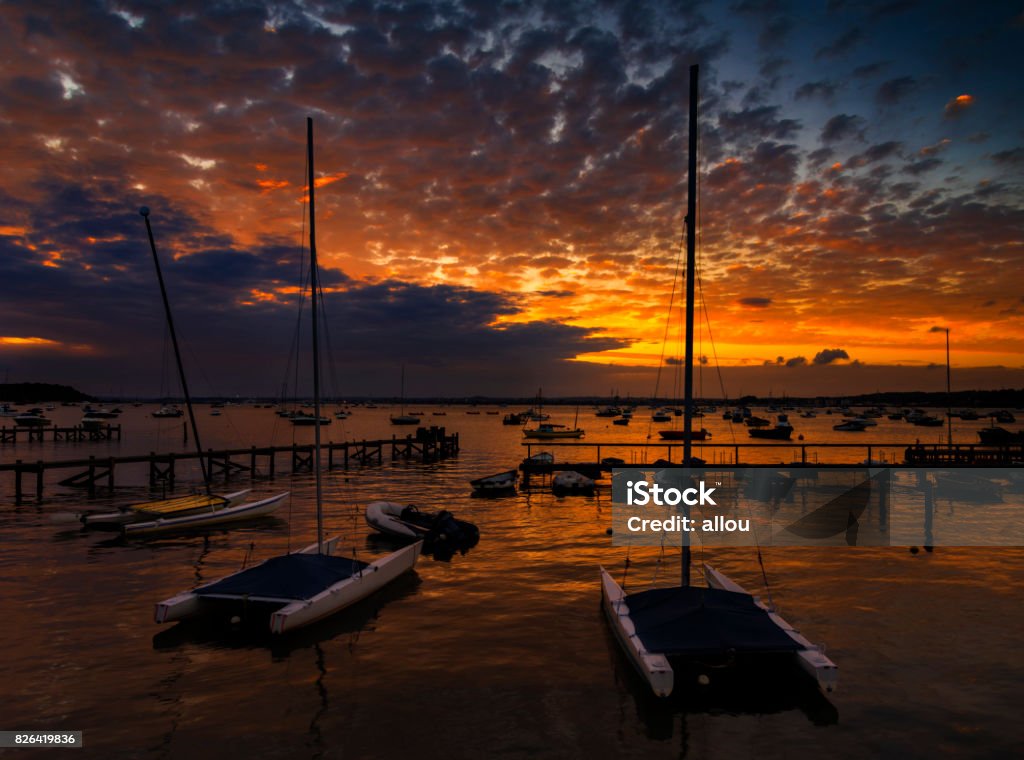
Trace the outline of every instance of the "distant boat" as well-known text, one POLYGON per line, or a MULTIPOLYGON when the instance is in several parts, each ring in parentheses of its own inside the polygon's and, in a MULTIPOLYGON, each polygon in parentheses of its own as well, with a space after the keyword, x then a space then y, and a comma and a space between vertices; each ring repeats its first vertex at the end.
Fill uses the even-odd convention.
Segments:
POLYGON ((555 460, 554 455, 550 452, 539 452, 528 457, 523 460, 523 464, 553 464, 555 460))
POLYGON ((981 429, 977 431, 982 444, 987 445, 995 445, 1000 446, 1024 444, 1024 430, 1014 433, 1001 427, 990 427, 981 429))
POLYGON ((513 413, 509 413, 504 416, 502 421, 503 425, 513 425, 518 426, 523 425, 527 418, 525 414, 513 413))
POLYGON ((612 420, 612 425, 623 426, 628 426, 631 418, 626 416, 623 416, 612 420))
POLYGON ((43 427, 51 425, 51 421, 40 414, 35 414, 23 413, 14 417, 14 421, 17 426, 26 427, 43 427))
POLYGON ((688 438, 693 441, 702 441, 711 437, 711 433, 703 427, 699 430, 695 431, 691 430, 688 436, 683 429, 679 429, 665 430, 659 431, 659 436, 665 440, 685 440, 688 438))
POLYGON ((175 406, 162 406, 159 410, 152 412, 152 417, 157 418, 181 418, 185 413, 179 408, 175 406))
POLYGON ((620 416, 622 412, 618 407, 610 406, 606 406, 599 409, 595 412, 595 416, 600 417, 606 417, 611 418, 620 416))
POLYGON ((546 439, 568 439, 581 438, 584 434, 584 429, 576 428, 571 429, 564 425, 548 423, 542 423, 536 429, 523 429, 523 436, 527 438, 546 439))
POLYGON ((418 416, 411 414, 406 414, 405 409, 405 367, 403 363, 401 371, 401 385, 400 408, 400 414, 390 416, 390 420, 391 424, 404 426, 415 425, 419 425, 421 421, 418 416))
POLYGON ((848 432, 863 432, 869 426, 864 420, 850 419, 833 426, 833 431, 848 432))
MULTIPOLYGON (((290 422, 296 426, 314 426, 317 422, 317 416, 303 412, 297 412, 289 418, 290 422)), ((321 426, 331 424, 332 421, 330 417, 320 415, 319 422, 321 426)))
POLYGON ((653 413, 651 418, 652 422, 671 422, 673 415, 669 412, 665 410, 658 410, 653 413))
POLYGON ((787 414, 781 413, 777 416, 777 423, 772 427, 764 427, 750 428, 748 432, 751 437, 762 439, 779 440, 790 440, 793 430, 793 425, 789 423, 787 414))

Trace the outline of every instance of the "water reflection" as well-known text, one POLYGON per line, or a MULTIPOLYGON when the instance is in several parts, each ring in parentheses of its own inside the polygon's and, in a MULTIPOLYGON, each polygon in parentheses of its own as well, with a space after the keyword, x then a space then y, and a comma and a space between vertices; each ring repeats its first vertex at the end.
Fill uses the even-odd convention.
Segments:
POLYGON ((153 636, 152 643, 154 651, 175 651, 195 646, 219 650, 244 649, 265 649, 269 651, 273 661, 283 661, 296 651, 313 648, 340 637, 346 637, 346 648, 350 653, 354 650, 362 633, 371 629, 387 605, 415 596, 422 581, 417 572, 406 573, 374 594, 327 618, 284 635, 272 635, 266 623, 267 615, 234 616, 230 615, 212 615, 181 621, 153 636))
POLYGON ((633 701, 637 718, 642 722, 647 737, 658 741, 672 740, 676 719, 681 717, 682 758, 687 754, 686 731, 686 716, 702 714, 713 715, 770 715, 799 710, 815 726, 836 725, 839 719, 838 710, 789 657, 761 657, 754 661, 726 667, 709 667, 693 662, 672 661, 676 676, 674 693, 666 698, 658 698, 628 660, 607 625, 602 625, 604 644, 608 650, 616 689, 633 701))

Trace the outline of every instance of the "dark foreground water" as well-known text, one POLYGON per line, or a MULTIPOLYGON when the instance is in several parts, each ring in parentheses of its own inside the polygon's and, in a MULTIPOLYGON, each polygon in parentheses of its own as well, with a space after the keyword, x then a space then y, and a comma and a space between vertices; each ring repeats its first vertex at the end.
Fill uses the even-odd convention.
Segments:
MULTIPOLYGON (((1019 710, 1024 698, 1024 549, 941 549, 913 554, 906 549, 766 549, 765 563, 780 612, 814 641, 824 641, 841 670, 839 691, 825 699, 803 685, 797 670, 782 670, 725 691, 684 682, 681 697, 664 703, 652 698, 620 653, 599 610, 598 564, 622 573, 625 555, 604 532, 611 520, 608 494, 560 499, 544 492, 486 501, 469 498, 467 479, 509 467, 521 458, 519 433, 492 415, 467 415, 462 407, 434 419, 463 434, 463 454, 455 460, 428 466, 401 464, 332 473, 325 478, 328 530, 365 559, 389 548, 369 538, 361 513, 367 501, 382 498, 447 508, 481 527, 479 546, 447 563, 423 557, 413 575, 329 620, 281 640, 236 636, 194 627, 153 625, 153 602, 239 568, 247 553, 260 560, 313 539, 312 477, 285 475, 253 485, 258 495, 291 489, 291 502, 273 520, 234 530, 129 544, 61 522, 63 513, 86 505, 81 494, 48 485, 46 502, 13 507, 8 479, 0 482, 2 660, 0 664, 0 729, 84 730, 85 748, 73 757, 341 757, 345 758, 438 757, 919 757, 1020 755, 1024 740, 1019 710)), ((155 436, 163 436, 163 450, 180 449, 179 428, 157 428, 139 409, 125 414, 126 438, 118 448, 44 443, 2 452, 4 459, 73 458, 101 448, 111 454, 152 449, 155 436)), ((270 419, 270 410, 228 409, 223 417, 202 420, 211 446, 289 441, 293 432, 270 419)), ((635 588, 677 581, 679 563, 655 549, 632 550, 628 582, 635 588)), ((760 573, 753 550, 708 550, 702 555, 749 588, 759 587, 760 573)), ((337 421, 326 436, 336 440, 390 435, 384 410, 358 410, 344 431, 337 421)), ((589 440, 645 440, 645 424, 620 431, 584 412, 589 440)), ((117 475, 124 486, 89 507, 146 497, 141 471, 117 475)), ((871 439, 908 442, 924 432, 884 421, 871 439)), ((831 418, 804 421, 808 439, 829 440, 831 418)), ((0 750, 4 757, 65 755, 73 750, 0 750)))

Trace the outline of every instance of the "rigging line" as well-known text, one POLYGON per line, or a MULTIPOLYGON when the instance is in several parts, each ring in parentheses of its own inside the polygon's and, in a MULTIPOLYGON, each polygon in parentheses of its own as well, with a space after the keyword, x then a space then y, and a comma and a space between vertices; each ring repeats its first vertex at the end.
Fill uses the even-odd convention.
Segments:
POLYGON ((318 275, 317 279, 318 283, 319 301, 321 316, 320 322, 323 328, 327 357, 328 371, 330 378, 333 395, 336 403, 340 400, 340 385, 338 381, 338 377, 335 358, 330 334, 329 321, 327 317, 326 304, 323 291, 322 280, 319 274, 320 267, 318 263, 318 275))
MULTIPOLYGON (((680 279, 683 252, 685 248, 685 219, 684 221, 683 230, 677 252, 676 265, 674 270, 667 317, 661 345, 654 392, 652 402, 656 403, 659 391, 661 376, 664 363, 665 350, 668 342, 673 308, 675 300, 677 283, 680 279)), ((652 439, 653 419, 649 418, 646 439, 652 439)))

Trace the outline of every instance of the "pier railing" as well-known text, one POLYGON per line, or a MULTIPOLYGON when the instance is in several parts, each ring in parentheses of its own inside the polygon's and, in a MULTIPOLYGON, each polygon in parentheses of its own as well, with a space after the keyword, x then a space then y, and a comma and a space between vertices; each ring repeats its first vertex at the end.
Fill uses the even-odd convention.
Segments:
MULTIPOLYGON (((765 442, 707 443, 693 442, 693 454, 713 465, 767 464, 799 465, 854 464, 877 465, 886 464, 988 466, 1008 466, 1024 463, 1024 445, 995 446, 976 444, 914 444, 859 441, 848 443, 765 442), (833 456, 843 450, 858 452, 840 462, 833 456), (774 461, 765 461, 766 457, 750 456, 755 452, 760 454, 779 455, 774 461), (833 454, 827 459, 823 453, 833 454)), ((600 464, 608 451, 641 451, 644 455, 641 461, 626 461, 626 465, 647 464, 660 458, 677 463, 681 461, 684 446, 682 441, 636 442, 526 441, 521 444, 527 451, 527 459, 537 452, 556 449, 594 451, 592 464, 600 464)), ((555 469, 563 469, 556 460, 555 469)))
MULTIPOLYGON (((150 487, 163 483, 172 488, 176 479, 176 466, 179 462, 199 459, 200 453, 193 452, 156 453, 111 457, 97 457, 52 461, 27 462, 19 459, 13 463, 0 464, 0 472, 13 472, 15 503, 21 504, 26 494, 26 478, 34 481, 34 496, 38 500, 42 499, 45 474, 50 471, 71 470, 71 474, 57 482, 62 486, 86 488, 90 497, 95 496, 97 486, 114 489, 118 467, 147 464, 150 487)), ((444 460, 459 454, 459 433, 446 434, 444 427, 419 428, 415 435, 386 439, 323 443, 321 447, 321 467, 326 459, 326 468, 378 465, 383 463, 386 451, 390 461, 406 460, 427 463, 444 460)), ((229 480, 234 476, 247 475, 251 480, 260 475, 273 479, 278 469, 278 456, 290 459, 289 472, 313 471, 314 462, 314 444, 290 444, 290 445, 208 450, 201 454, 210 475, 229 480)))

